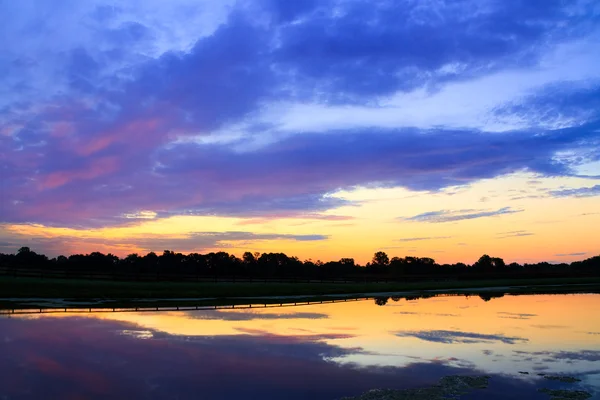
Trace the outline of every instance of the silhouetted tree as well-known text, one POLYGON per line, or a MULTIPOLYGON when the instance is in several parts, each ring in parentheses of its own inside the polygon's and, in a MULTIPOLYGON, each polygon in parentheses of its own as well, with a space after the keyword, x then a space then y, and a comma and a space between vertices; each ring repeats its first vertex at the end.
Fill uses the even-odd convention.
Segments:
POLYGON ((247 264, 254 264, 256 261, 256 259, 253 253, 249 252, 245 252, 242 258, 244 263, 247 264))
POLYGON ((379 266, 387 266, 389 263, 389 259, 388 255, 384 252, 383 251, 379 251, 374 254, 372 261, 372 264, 375 264, 379 266))
POLYGON ((375 304, 379 306, 383 306, 386 305, 389 299, 389 297, 375 297, 374 300, 375 304))
MULTIPOLYGON (((160 280, 213 278, 242 276, 266 278, 351 279, 363 280, 400 279, 409 281, 433 279, 486 279, 511 277, 518 278, 600 276, 600 255, 571 263, 552 264, 545 262, 521 265, 513 262, 507 265, 502 258, 483 255, 470 267, 462 263, 438 265, 433 258, 411 256, 390 258, 383 250, 375 253, 371 262, 362 267, 351 258, 342 258, 338 261, 325 262, 308 260, 302 261, 282 253, 244 253, 241 259, 226 252, 220 252, 204 254, 192 253, 186 255, 165 249, 159 257, 153 251, 143 256, 134 253, 120 259, 114 255, 95 252, 88 254, 73 254, 67 257, 61 255, 51 259, 24 246, 14 254, 0 254, 0 271, 11 273, 20 269, 38 269, 58 272, 60 277, 112 277, 116 279, 155 279, 160 280)), ((494 295, 483 294, 482 299, 490 299, 494 295)))

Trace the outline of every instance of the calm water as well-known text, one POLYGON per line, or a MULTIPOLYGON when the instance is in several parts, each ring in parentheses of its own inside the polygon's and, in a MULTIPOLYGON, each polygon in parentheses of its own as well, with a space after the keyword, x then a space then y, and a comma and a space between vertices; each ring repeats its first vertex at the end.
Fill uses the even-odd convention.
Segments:
POLYGON ((355 396, 374 388, 411 388, 433 384, 444 376, 458 374, 491 376, 489 387, 463 396, 468 399, 518 398, 549 399, 548 395, 537 392, 541 387, 586 390, 600 399, 600 294, 508 296, 485 301, 478 297, 440 297, 409 301, 404 299, 377 306, 373 300, 355 302, 268 309, 125 313, 62 314, 0 317, 0 399, 338 399, 345 396, 355 396), (540 373, 571 376, 582 380, 574 384, 557 382, 541 377, 540 373))

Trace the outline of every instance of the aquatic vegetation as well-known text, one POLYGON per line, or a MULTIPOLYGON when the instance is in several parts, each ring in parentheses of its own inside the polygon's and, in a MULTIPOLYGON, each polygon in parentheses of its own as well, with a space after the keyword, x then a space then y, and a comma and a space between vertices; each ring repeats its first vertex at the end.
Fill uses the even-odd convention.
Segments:
POLYGON ((560 390, 556 389, 540 388, 539 392, 547 394, 551 396, 551 400, 583 400, 591 398, 592 396, 591 394, 585 391, 577 390, 560 390))
POLYGON ((581 380, 577 378, 568 376, 561 376, 547 375, 543 375, 544 378, 550 380, 557 381, 565 383, 573 383, 580 382, 581 380))
POLYGON ((423 388, 399 390, 387 389, 377 389, 371 390, 357 397, 348 397, 343 400, 433 400, 456 399, 474 389, 485 389, 488 385, 489 376, 446 376, 440 380, 438 384, 423 388))

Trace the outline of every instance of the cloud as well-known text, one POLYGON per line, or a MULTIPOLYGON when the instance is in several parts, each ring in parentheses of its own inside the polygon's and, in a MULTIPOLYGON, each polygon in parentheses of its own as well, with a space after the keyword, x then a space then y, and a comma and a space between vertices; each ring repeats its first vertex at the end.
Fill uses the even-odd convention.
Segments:
POLYGON ((189 317, 194 319, 211 320, 239 321, 260 320, 269 320, 300 319, 321 319, 328 318, 327 314, 317 313, 300 312, 290 313, 267 313, 247 311, 231 311, 212 310, 200 312, 195 311, 188 313, 189 317))
MULTIPOLYGON (((556 2, 546 3, 543 11, 534 9, 532 5, 513 1, 484 5, 478 2, 437 3, 424 6, 418 3, 400 2, 373 4, 360 1, 339 4, 335 8, 321 2, 322 9, 313 11, 311 17, 282 28, 280 47, 277 56, 283 67, 293 71, 297 84, 321 89, 331 101, 346 101, 368 96, 389 94, 399 90, 431 86, 466 76, 472 77, 498 70, 500 66, 514 68, 533 62, 547 49, 545 40, 556 40, 555 34, 564 38, 560 23, 568 15, 575 18, 572 25, 583 28, 574 37, 584 36, 589 30, 582 27, 587 18, 571 4, 565 6, 556 2)), ((584 9, 593 14, 591 4, 585 4, 584 9)))
POLYGON ((488 343, 499 342, 507 344, 511 344, 528 342, 528 339, 517 337, 510 337, 500 334, 493 335, 491 334, 482 334, 470 332, 453 331, 445 330, 425 330, 421 331, 404 331, 395 333, 396 336, 405 337, 413 337, 425 341, 449 344, 458 343, 472 344, 475 343, 488 343))
MULTIPOLYGON (((12 18, 0 28, 1 36, 9 38, 2 49, 0 111, 0 162, 4 196, 0 197, 0 222, 94 227, 127 223, 144 218, 177 215, 231 215, 258 218, 300 217, 355 204, 330 195, 341 189, 350 190, 358 186, 401 187, 415 191, 433 191, 522 171, 545 176, 577 177, 577 167, 600 158, 598 87, 597 23, 594 2, 545 2, 543 7, 522 1, 433 3, 352 1, 252 2, 176 0, 167 4, 153 0, 134 4, 93 0, 73 6, 40 4, 30 1, 1 3, 0 12, 12 18)), ((439 222, 483 217, 521 211, 506 207, 498 210, 444 210, 416 217, 439 222)), ((596 195, 594 188, 557 191, 554 196, 596 195)))
POLYGON ((557 197, 591 197, 600 195, 600 185, 594 185, 596 186, 579 188, 569 189, 553 190, 548 192, 550 196, 557 197))
POLYGON ((245 246, 250 247, 255 243, 262 241, 298 241, 303 242, 328 240, 329 236, 325 235, 313 234, 302 235, 294 234, 255 233, 243 231, 207 232, 194 232, 178 235, 155 235, 133 236, 125 238, 111 238, 69 235, 64 235, 53 237, 30 235, 24 236, 18 233, 4 232, 0 229, 0 235, 9 237, 13 239, 0 244, 0 252, 13 253, 23 246, 28 246, 37 252, 53 256, 66 253, 82 253, 94 251, 117 254, 125 254, 143 251, 160 251, 167 249, 178 252, 200 252, 215 249, 225 249, 237 246, 245 246))
MULTIPOLYGON (((371 354, 360 348, 348 347, 343 335, 276 335, 266 331, 255 331, 250 334, 214 335, 172 335, 131 323, 91 318, 71 317, 57 318, 42 317, 30 319, 0 318, 0 328, 4 339, 9 339, 11 343, 4 343, 0 373, 3 378, 2 395, 10 398, 22 396, 24 373, 29 382, 36 382, 29 389, 32 398, 119 398, 125 395, 130 398, 196 398, 200 387, 205 398, 288 398, 293 400, 311 398, 318 392, 324 398, 341 398, 365 392, 375 387, 400 387, 404 381, 422 388, 436 383, 440 377, 455 375, 481 375, 472 363, 452 357, 444 357, 428 360, 408 355, 408 364, 401 366, 377 366, 368 360, 364 364, 359 357, 371 354), (351 356, 360 363, 360 368, 354 363, 351 356), (13 367, 22 362, 22 369, 13 367), (143 340, 151 335, 154 340, 143 340)), ((535 389, 521 380, 496 376, 493 381, 500 392, 514 397, 535 395, 535 389)))
POLYGON ((530 319, 537 316, 537 314, 520 313, 502 312, 498 312, 499 318, 518 319, 530 319))
POLYGON ((166 246, 173 249, 182 248, 203 248, 222 245, 227 242, 236 242, 245 241, 250 242, 268 240, 318 241, 327 240, 329 236, 314 234, 306 235, 284 234, 260 234, 256 233, 239 231, 239 232, 232 231, 230 232, 196 232, 188 234, 180 238, 174 237, 165 238, 160 236, 153 238, 141 238, 134 241, 135 244, 146 248, 155 248, 160 245, 166 246))
POLYGON ((400 312, 396 312, 396 314, 407 315, 427 315, 444 317, 448 316, 455 317, 459 316, 458 314, 444 313, 426 313, 416 312, 406 311, 402 311, 400 312))
POLYGON ((435 237, 421 237, 405 238, 397 239, 394 241, 404 242, 419 241, 436 240, 443 239, 447 239, 452 238, 449 236, 439 236, 435 237))
POLYGON ((475 219, 522 212, 524 210, 517 209, 513 209, 510 207, 504 207, 497 210, 476 210, 472 209, 458 210, 444 210, 427 212, 409 217, 400 217, 397 219, 404 221, 438 223, 454 222, 455 221, 475 219))
POLYGON ((562 257, 580 256, 583 256, 587 254, 587 252, 575 252, 573 253, 567 253, 555 254, 555 256, 562 257))
POLYGON ((542 329, 564 329, 569 328, 569 326, 563 325, 544 324, 534 324, 536 325, 531 325, 531 327, 542 329))
POLYGON ((497 239, 502 239, 514 237, 518 237, 531 236, 535 234, 524 230, 517 230, 519 231, 514 231, 498 233, 497 235, 497 239))
POLYGON ((198 2, 187 0, 175 0, 168 5, 154 0, 132 3, 95 0, 74 4, 60 3, 50 5, 35 1, 27 1, 0 5, 0 13, 11 16, 11 22, 2 25, 2 37, 13 38, 3 44, 3 60, 5 68, 1 78, 2 86, 11 89, 0 98, 0 109, 9 104, 30 105, 64 95, 87 94, 95 88, 113 85, 131 78, 131 68, 157 58, 169 51, 181 52, 190 50, 197 40, 210 36, 226 19, 232 2, 228 0, 216 3, 198 2))
POLYGON ((579 351, 559 351, 555 352, 547 351, 532 352, 522 351, 514 351, 512 352, 521 356, 536 357, 540 357, 547 358, 552 360, 583 361, 595 362, 600 361, 600 351, 594 350, 583 350, 579 351))

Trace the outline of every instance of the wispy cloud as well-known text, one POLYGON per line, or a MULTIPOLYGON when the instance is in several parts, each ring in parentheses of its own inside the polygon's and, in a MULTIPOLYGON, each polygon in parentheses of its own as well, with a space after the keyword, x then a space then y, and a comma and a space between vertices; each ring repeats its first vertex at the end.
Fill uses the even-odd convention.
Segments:
POLYGON ((41 235, 24 237, 19 235, 15 235, 15 240, 0 243, 0 252, 14 252, 25 243, 35 251, 51 255, 61 254, 65 251, 69 251, 71 247, 64 248, 64 243, 68 243, 77 252, 96 251, 112 252, 118 254, 125 254, 138 251, 160 251, 167 249, 179 252, 200 252, 213 249, 225 249, 235 247, 249 247, 262 241, 295 241, 306 242, 327 240, 330 236, 315 234, 296 234, 256 233, 244 231, 227 231, 223 232, 195 232, 173 236, 160 234, 146 235, 139 237, 117 238, 109 238, 88 236, 84 237, 66 235, 54 237, 49 237, 41 235))
POLYGON ((547 351, 543 351, 531 352, 518 350, 514 350, 513 353, 520 356, 529 358, 532 357, 541 357, 545 359, 563 360, 570 361, 584 361, 595 362, 600 361, 600 351, 596 350, 567 351, 559 351, 555 352, 547 351))
POLYGON ((394 314, 407 315, 426 315, 431 316, 450 317, 455 317, 459 316, 459 314, 445 313, 427 313, 408 311, 399 311, 401 312, 397 312, 394 314))
POLYGON ((409 217, 399 217, 398 220, 419 222, 438 223, 452 222, 456 221, 490 217, 516 213, 525 211, 521 209, 514 209, 510 207, 504 207, 497 210, 478 210, 474 209, 452 210, 444 210, 427 212, 409 217))
POLYGON ((600 185, 594 185, 596 186, 579 188, 569 189, 565 189, 549 191, 548 194, 553 197, 587 197, 600 196, 600 185))
POLYGON ((262 320, 273 320, 296 319, 324 319, 329 317, 326 314, 318 313, 298 312, 294 313, 265 313, 249 311, 237 311, 209 310, 207 311, 192 311, 187 313, 188 317, 193 319, 212 320, 239 321, 262 320))
POLYGON ((447 239, 451 238, 451 236, 433 236, 431 237, 419 237, 405 238, 397 239, 394 241, 403 242, 422 241, 432 240, 447 239))
POLYGON ((407 331, 397 332, 395 336, 406 337, 414 337, 425 341, 449 344, 460 343, 470 344, 477 343, 487 343, 500 342, 508 344, 522 343, 529 341, 526 338, 506 336, 502 334, 483 334, 471 332, 454 331, 446 330, 425 330, 423 331, 407 331))
POLYGON ((530 319, 537 316, 537 314, 523 313, 502 312, 498 312, 499 318, 518 319, 530 319))
POLYGON ((575 252, 571 253, 565 253, 555 254, 555 256, 560 257, 564 257, 579 256, 583 256, 587 254, 587 252, 575 252))
POLYGON ((530 236, 534 235, 533 233, 523 230, 519 230, 515 231, 503 232, 497 234, 496 238, 499 239, 503 239, 507 238, 516 237, 530 236))

